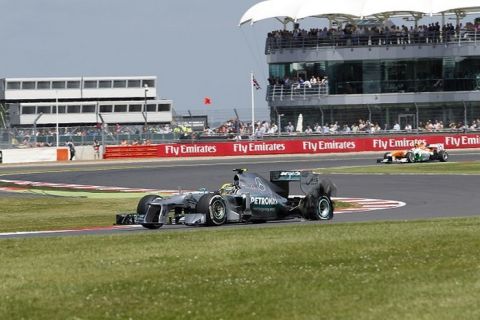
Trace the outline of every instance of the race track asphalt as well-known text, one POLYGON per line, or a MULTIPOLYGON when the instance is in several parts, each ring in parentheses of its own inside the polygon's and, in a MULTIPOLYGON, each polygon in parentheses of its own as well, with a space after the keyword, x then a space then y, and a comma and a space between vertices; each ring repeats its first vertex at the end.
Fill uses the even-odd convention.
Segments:
MULTIPOLYGON (((211 190, 218 189, 223 183, 230 182, 233 176, 232 170, 236 168, 244 168, 268 177, 271 170, 304 170, 327 167, 373 165, 380 154, 350 154, 346 155, 271 156, 266 157, 195 159, 183 161, 177 160, 156 160, 136 162, 132 161, 123 162, 113 161, 98 163, 70 163, 62 165, 55 165, 28 167, 30 173, 23 174, 13 173, 19 167, 0 167, 0 178, 5 179, 77 184, 160 189, 191 189, 206 188, 211 190)), ((446 217, 475 216, 480 215, 480 197, 478 197, 480 175, 351 175, 336 174, 327 176, 338 186, 337 197, 348 197, 372 198, 404 201, 407 205, 400 208, 361 213, 339 214, 329 223, 389 220, 404 220, 446 217)), ((480 150, 450 152, 450 161, 470 161, 480 159, 480 150)), ((126 232, 117 230, 109 231, 87 231, 86 233, 95 233, 126 232)), ((291 193, 300 192, 299 189, 292 188, 291 193)), ((176 226, 168 226, 167 228, 179 228, 176 226)), ((115 213, 112 212, 112 221, 115 213)))

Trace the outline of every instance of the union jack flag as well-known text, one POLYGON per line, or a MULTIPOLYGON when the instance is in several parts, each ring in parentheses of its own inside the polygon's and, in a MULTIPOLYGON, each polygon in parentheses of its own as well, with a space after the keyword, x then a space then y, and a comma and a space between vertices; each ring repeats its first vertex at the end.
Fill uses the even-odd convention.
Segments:
POLYGON ((252 84, 256 90, 262 89, 261 88, 257 80, 253 77, 252 80, 252 84))

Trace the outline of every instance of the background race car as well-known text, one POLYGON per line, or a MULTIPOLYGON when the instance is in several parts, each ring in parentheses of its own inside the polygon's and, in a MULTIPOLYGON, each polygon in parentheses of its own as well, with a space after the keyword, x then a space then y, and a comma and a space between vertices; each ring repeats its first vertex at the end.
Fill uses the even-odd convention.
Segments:
POLYGON ((139 201, 136 214, 129 214, 117 215, 117 224, 140 224, 146 228, 156 229, 167 223, 182 223, 186 225, 203 225, 218 226, 226 223, 243 222, 259 223, 274 220, 289 219, 299 217, 311 220, 327 220, 332 219, 334 211, 334 205, 330 197, 337 191, 335 186, 329 179, 320 179, 320 175, 307 171, 270 171, 270 181, 255 173, 250 173, 243 169, 235 169, 236 173, 232 183, 225 184, 218 191, 200 191, 188 192, 164 198, 157 195, 147 195, 139 201), (300 189, 304 192, 305 196, 289 196, 289 184, 295 181, 300 183, 300 189))
POLYGON ((377 159, 377 163, 412 163, 416 162, 437 161, 444 162, 448 161, 449 156, 447 152, 444 148, 444 144, 431 144, 427 145, 423 144, 418 144, 413 148, 409 150, 399 150, 385 153, 383 159, 377 159))

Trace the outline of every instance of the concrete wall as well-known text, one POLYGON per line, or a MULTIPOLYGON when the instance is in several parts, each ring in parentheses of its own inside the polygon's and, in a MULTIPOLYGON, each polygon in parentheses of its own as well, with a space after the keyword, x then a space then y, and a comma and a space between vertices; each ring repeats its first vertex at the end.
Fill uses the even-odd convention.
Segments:
MULTIPOLYGON (((95 160, 95 155, 93 146, 89 145, 90 146, 76 146, 75 148, 76 152, 74 160, 95 160)), ((100 154, 102 154, 102 150, 100 148, 100 154)))

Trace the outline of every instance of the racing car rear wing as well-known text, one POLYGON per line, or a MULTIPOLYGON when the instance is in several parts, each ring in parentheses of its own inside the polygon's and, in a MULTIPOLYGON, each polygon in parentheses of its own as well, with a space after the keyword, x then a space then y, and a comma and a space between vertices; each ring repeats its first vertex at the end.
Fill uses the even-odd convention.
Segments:
POLYGON ((270 174, 270 180, 271 182, 275 182, 288 181, 286 182, 293 181, 300 181, 301 177, 301 172, 299 171, 271 171, 270 174))
POLYGON ((270 182, 271 182, 275 185, 281 189, 281 191, 277 191, 277 193, 283 197, 288 198, 289 194, 289 182, 294 181, 300 181, 301 177, 301 172, 299 171, 289 171, 283 170, 281 171, 270 171, 270 182))
POLYGON ((330 196, 336 192, 336 187, 330 180, 326 179, 321 179, 321 175, 317 173, 310 171, 270 171, 270 181, 274 184, 281 188, 283 192, 282 196, 288 197, 289 191, 289 183, 292 181, 299 181, 301 190, 306 194, 310 194, 313 192, 319 192, 323 194, 327 194, 330 196))

